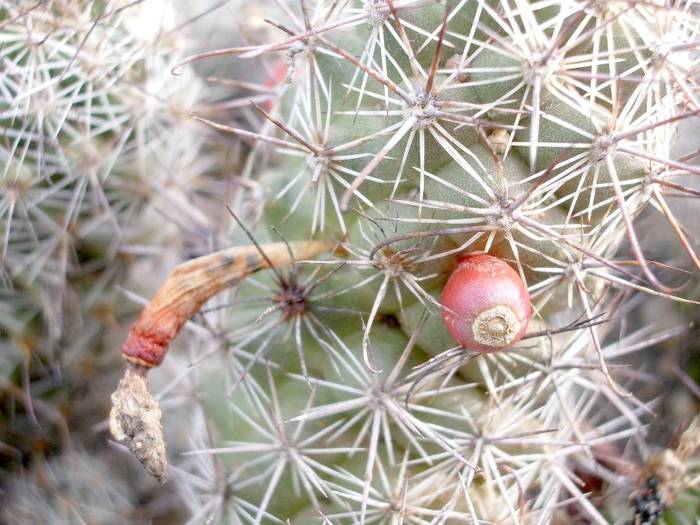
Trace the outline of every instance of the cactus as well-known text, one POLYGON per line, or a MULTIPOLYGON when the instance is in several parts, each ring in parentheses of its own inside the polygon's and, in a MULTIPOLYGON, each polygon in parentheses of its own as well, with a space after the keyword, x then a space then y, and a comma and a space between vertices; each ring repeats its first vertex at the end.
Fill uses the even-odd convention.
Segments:
MULTIPOLYGON (((683 175, 698 173, 690 158, 672 155, 673 136, 680 122, 697 116, 694 37, 699 21, 692 2, 672 7, 639 3, 515 2, 403 3, 373 2, 308 6, 279 24, 280 41, 195 55, 187 63, 223 55, 251 61, 269 56, 288 67, 285 81, 265 81, 278 92, 273 102, 254 106, 262 124, 254 130, 194 112, 194 118, 252 144, 245 176, 260 185, 262 212, 248 221, 262 254, 275 239, 332 241, 336 246, 325 255, 238 284, 229 315, 217 315, 218 349, 192 355, 208 384, 204 413, 213 413, 213 444, 192 449, 190 454, 240 466, 229 485, 254 522, 392 522, 400 517, 417 522, 520 522, 581 520, 600 523, 618 519, 638 481, 646 453, 642 427, 650 403, 634 396, 646 381, 641 374, 611 369, 616 355, 643 350, 642 331, 616 343, 614 315, 633 315, 634 298, 645 294, 694 305, 693 296, 679 291, 679 268, 698 269, 693 242, 669 206, 669 191, 694 194, 683 175), (461 256, 482 251, 509 263, 529 289, 534 315, 523 340, 508 351, 480 354, 456 344, 444 325, 440 292, 461 256), (670 267, 650 254, 637 221, 650 210, 658 211, 689 258, 670 267), (624 469, 604 459, 622 453, 631 467, 624 469), (213 407, 228 394, 231 414, 213 407), (581 481, 586 476, 603 488, 594 490, 581 481)), ((235 212, 246 218, 245 196, 233 202, 235 212)))
MULTIPOLYGON (((188 113, 246 151, 233 195, 226 195, 231 228, 208 230, 207 254, 176 267, 134 324, 123 348, 128 370, 113 397, 112 432, 143 462, 149 472, 182 495, 187 523, 647 523, 692 514, 698 421, 689 424, 678 447, 646 429, 662 411, 657 349, 691 332, 686 323, 640 325, 647 300, 661 301, 667 311, 697 308, 697 242, 680 217, 674 197, 697 198, 695 152, 677 154, 674 146, 680 125, 700 115, 697 80, 700 13, 696 3, 464 0, 452 2, 370 0, 277 6, 272 26, 280 31, 278 40, 200 53, 173 64, 176 75, 218 56, 237 64, 262 64, 270 71, 268 78, 220 80, 238 90, 221 108, 241 108, 240 113, 190 106, 188 113), (494 261, 516 285, 521 311, 516 334, 494 352, 469 344, 470 334, 454 340, 475 301, 457 299, 464 259, 494 261), (676 248, 663 254, 651 232, 661 230, 676 248)), ((40 140, 3 152, 15 169, 13 184, 44 190, 41 171, 64 156, 47 154, 40 140), (42 167, 35 175, 26 164, 42 167)), ((69 205, 49 205, 32 231, 55 225, 57 208, 74 218, 92 213, 82 194, 89 187, 106 216, 122 208, 105 189, 113 174, 101 186, 83 185, 69 205)), ((7 218, 5 253, 36 250, 54 231, 23 237, 7 218)), ((183 146, 158 134, 157 152, 173 161, 183 146)), ((496 279, 469 275, 470 287, 490 298, 496 279)), ((185 184, 176 190, 179 204, 197 189, 185 184)), ((692 379, 676 365, 676 376, 692 386, 692 379)), ((75 181, 58 182, 58 197, 75 181)), ((139 70, 132 61, 122 69, 127 75, 139 70)))

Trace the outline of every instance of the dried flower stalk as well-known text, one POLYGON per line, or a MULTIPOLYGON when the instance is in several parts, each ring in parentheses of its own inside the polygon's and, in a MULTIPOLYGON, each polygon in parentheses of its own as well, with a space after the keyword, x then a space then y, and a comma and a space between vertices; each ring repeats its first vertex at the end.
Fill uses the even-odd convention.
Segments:
POLYGON ((206 301, 219 292, 237 283, 249 275, 263 269, 289 266, 296 259, 308 259, 331 248, 334 244, 329 242, 310 241, 287 243, 283 242, 230 248, 183 263, 174 269, 132 326, 122 349, 123 355, 128 362, 127 370, 111 398, 113 406, 110 415, 110 430, 116 440, 125 443, 150 474, 163 484, 166 480, 167 461, 165 441, 160 420, 160 407, 149 391, 146 376, 149 369, 159 365, 165 357, 170 343, 188 319, 195 315, 206 301))
POLYGON ((230 248, 183 263, 174 269, 132 326, 121 351, 127 361, 148 368, 158 366, 164 358, 170 343, 179 332, 185 322, 197 313, 204 303, 214 295, 238 282, 250 274, 269 267, 283 267, 290 264, 293 256, 297 259, 310 258, 332 247, 332 243, 316 241, 287 243, 282 242, 267 244, 259 248, 254 245, 230 248))

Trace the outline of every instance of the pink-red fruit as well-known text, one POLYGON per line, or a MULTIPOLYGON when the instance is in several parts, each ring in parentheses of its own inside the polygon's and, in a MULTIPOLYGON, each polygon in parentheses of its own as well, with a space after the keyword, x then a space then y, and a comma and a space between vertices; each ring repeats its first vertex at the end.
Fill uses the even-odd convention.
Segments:
POLYGON ((507 348, 518 342, 524 335, 531 316, 530 298, 526 286, 516 271, 499 258, 484 254, 465 256, 451 275, 444 287, 441 295, 442 317, 447 329, 457 342, 467 349, 479 352, 493 352, 507 348))

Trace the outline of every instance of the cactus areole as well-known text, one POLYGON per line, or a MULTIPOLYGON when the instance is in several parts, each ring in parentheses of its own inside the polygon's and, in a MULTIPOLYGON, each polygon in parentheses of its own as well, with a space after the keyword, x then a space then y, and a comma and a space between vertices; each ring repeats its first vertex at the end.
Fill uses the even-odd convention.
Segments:
POLYGON ((524 335, 531 316, 530 298, 525 284, 515 270, 499 258, 484 254, 465 256, 451 275, 441 293, 442 317, 447 329, 457 342, 469 350, 480 352, 492 352, 505 349, 518 342, 524 335))

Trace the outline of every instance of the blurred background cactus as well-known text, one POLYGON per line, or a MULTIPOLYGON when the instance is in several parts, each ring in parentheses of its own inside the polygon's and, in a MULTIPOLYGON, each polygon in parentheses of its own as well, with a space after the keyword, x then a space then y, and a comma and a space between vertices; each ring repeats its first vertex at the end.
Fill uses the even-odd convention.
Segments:
MULTIPOLYGON (((188 71, 183 72, 183 85, 174 85, 170 70, 182 57, 187 45, 174 6, 168 2, 12 1, 0 7, 0 187, 0 229, 2 233, 0 277, 0 397, 2 405, 0 459, 3 464, 3 487, 17 476, 25 477, 29 498, 62 494, 72 474, 61 472, 55 486, 47 470, 74 470, 70 465, 85 465, 107 448, 104 438, 94 431, 109 403, 102 391, 119 360, 114 358, 110 335, 136 307, 119 291, 135 262, 155 256, 167 262, 163 248, 179 246, 179 227, 174 218, 183 219, 192 230, 211 228, 206 215, 193 202, 208 189, 202 181, 228 164, 186 115, 184 110, 205 94, 201 82, 188 71), (24 465, 29 471, 21 474, 17 467, 24 465)), ((81 515, 86 508, 78 500, 74 515, 57 508, 51 518, 40 511, 54 506, 50 500, 41 504, 19 503, 5 520, 21 522, 75 523, 81 519, 103 522, 116 520, 81 515)), ((103 469, 95 465, 94 473, 71 480, 82 490, 65 492, 67 503, 95 483, 103 469)), ((112 494, 114 501, 139 498, 134 496, 112 494)))
POLYGON ((7 523, 695 523, 699 516, 698 473, 700 378, 698 351, 698 151, 700 6, 696 2, 463 0, 459 1, 220 2, 48 0, 11 2, 0 7, 0 238, 0 462, 0 515, 7 523), (251 244, 238 219, 258 242, 325 240, 335 247, 319 257, 256 274, 210 300, 185 328, 162 365, 148 375, 162 410, 170 467, 168 484, 160 488, 107 433, 108 399, 123 368, 118 352, 130 323, 176 263, 230 246, 251 244), (480 354, 455 342, 441 318, 441 289, 464 255, 485 252, 508 262, 529 289, 533 315, 523 339, 507 350, 480 354))

